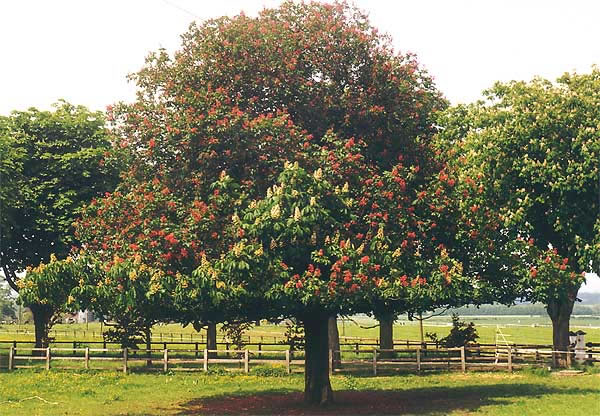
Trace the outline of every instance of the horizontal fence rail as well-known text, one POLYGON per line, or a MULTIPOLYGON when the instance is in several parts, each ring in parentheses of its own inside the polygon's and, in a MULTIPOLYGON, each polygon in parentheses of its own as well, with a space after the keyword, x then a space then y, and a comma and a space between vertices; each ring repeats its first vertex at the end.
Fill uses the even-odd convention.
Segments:
MULTIPOLYGON (((247 349, 160 349, 96 348, 84 347, 52 347, 44 348, 11 346, 7 348, 0 348, 0 368, 11 370, 22 368, 43 368, 49 370, 54 367, 68 369, 113 368, 125 373, 139 369, 161 371, 201 371, 208 372, 211 365, 227 365, 245 373, 250 372, 250 364, 266 364, 282 366, 288 374, 292 372, 292 366, 304 366, 304 352, 287 349, 269 350, 247 349), (79 367, 64 367, 65 362, 79 362, 79 367)), ((349 348, 329 351, 329 372, 369 371, 370 367, 373 375, 390 370, 421 371, 439 369, 467 371, 472 370, 492 369, 509 371, 528 366, 556 366, 559 359, 565 359, 569 367, 574 361, 591 363, 600 362, 600 350, 589 349, 583 350, 556 351, 551 348, 470 345, 465 347, 429 349, 423 346, 388 349, 375 348, 349 348)))

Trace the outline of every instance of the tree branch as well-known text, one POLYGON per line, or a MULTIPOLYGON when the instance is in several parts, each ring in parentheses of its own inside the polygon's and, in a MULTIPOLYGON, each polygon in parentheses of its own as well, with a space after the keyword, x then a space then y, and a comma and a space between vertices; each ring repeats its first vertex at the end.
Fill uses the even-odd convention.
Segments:
POLYGON ((9 285, 15 292, 19 292, 19 288, 16 283, 18 279, 15 272, 7 265, 2 265, 2 269, 4 273, 5 277, 5 279, 9 285))

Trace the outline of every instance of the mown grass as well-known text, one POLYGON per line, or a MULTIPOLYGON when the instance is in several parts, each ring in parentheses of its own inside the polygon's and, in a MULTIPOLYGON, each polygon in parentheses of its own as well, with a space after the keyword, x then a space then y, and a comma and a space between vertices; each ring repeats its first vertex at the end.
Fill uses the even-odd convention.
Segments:
MULTIPOLYGON (((134 374, 126 375, 110 372, 17 371, 12 373, 0 372, 0 415, 24 415, 182 415, 211 413, 210 403, 217 404, 241 396, 238 400, 251 413, 252 395, 280 395, 300 392, 303 387, 303 376, 298 374, 287 376, 279 372, 257 368, 254 375, 229 374, 225 375, 180 373, 173 375, 134 374)), ((398 406, 394 414, 441 415, 541 415, 558 414, 562 416, 586 414, 591 415, 600 414, 600 373, 573 377, 548 376, 543 372, 523 372, 511 373, 438 373, 419 376, 410 374, 382 377, 333 375, 332 382, 334 390, 347 399, 367 391, 376 399, 398 406)), ((331 414, 337 414, 334 407, 331 414)))

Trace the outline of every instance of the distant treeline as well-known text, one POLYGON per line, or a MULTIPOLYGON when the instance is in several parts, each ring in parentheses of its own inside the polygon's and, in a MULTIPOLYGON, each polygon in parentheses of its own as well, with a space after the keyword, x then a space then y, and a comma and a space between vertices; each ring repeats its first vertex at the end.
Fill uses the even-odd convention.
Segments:
MULTIPOLYGON (((483 305, 479 307, 472 306, 446 310, 445 315, 449 315, 453 313, 457 313, 461 316, 484 315, 546 315, 547 313, 543 304, 534 304, 524 303, 508 307, 503 305, 483 305)), ((576 303, 573 311, 573 315, 593 315, 600 316, 600 304, 592 305, 587 305, 580 303, 576 303)))

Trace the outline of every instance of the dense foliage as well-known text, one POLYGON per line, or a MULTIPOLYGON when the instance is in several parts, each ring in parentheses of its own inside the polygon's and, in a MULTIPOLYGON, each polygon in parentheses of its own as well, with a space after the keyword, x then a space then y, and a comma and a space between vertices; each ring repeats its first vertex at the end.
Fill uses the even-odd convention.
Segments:
MULTIPOLYGON (((17 274, 51 261, 51 254, 64 260, 77 242, 73 235, 72 225, 83 206, 93 198, 114 187, 118 177, 116 166, 106 162, 106 156, 111 147, 105 131, 103 114, 61 101, 55 105, 55 111, 39 111, 33 108, 27 111, 15 112, 0 121, 0 152, 8 158, 0 161, 0 175, 2 182, 0 193, 0 266, 8 282, 14 290, 18 291, 24 287, 19 281, 17 274)), ((67 283, 46 273, 39 273, 28 279, 28 285, 35 280, 37 286, 45 289, 36 296, 23 295, 22 300, 33 312, 36 325, 36 344, 38 348, 46 336, 44 330, 56 312, 52 307, 59 307, 56 298, 62 298, 67 283), (46 283, 40 281, 47 278, 46 283)))
POLYGON ((568 319, 586 272, 598 272, 598 248, 600 136, 598 129, 600 102, 600 72, 595 68, 589 75, 567 74, 554 83, 540 79, 496 85, 486 93, 486 100, 467 106, 459 106, 447 112, 441 123, 445 128, 440 137, 450 156, 452 171, 457 177, 456 198, 458 215, 457 242, 458 252, 462 251, 466 271, 480 277, 483 286, 489 282, 495 300, 516 297, 544 303, 554 324, 554 346, 564 350, 568 344, 568 319))
MULTIPOLYGON (((88 205, 78 225, 78 235, 101 265, 102 274, 88 278, 82 290, 100 299, 103 291, 121 293, 116 297, 103 296, 117 316, 127 307, 136 316, 159 320, 172 313, 172 319, 191 324, 243 319, 294 317, 305 320, 317 312, 324 315, 382 308, 385 312, 455 303, 465 290, 459 266, 437 240, 443 231, 447 183, 428 191, 429 179, 437 177, 440 166, 433 158, 429 143, 435 130, 432 113, 447 106, 426 72, 417 63, 414 56, 394 53, 387 38, 377 33, 363 13, 345 3, 328 4, 284 2, 279 8, 265 10, 255 19, 243 15, 193 24, 183 38, 182 48, 171 57, 163 51, 150 55, 144 68, 132 77, 138 85, 138 100, 131 105, 119 104, 109 111, 119 143, 131 165, 117 191, 88 205), (144 309, 136 309, 137 299, 144 299, 144 309)), ((307 340, 316 334, 308 330, 307 340)))

